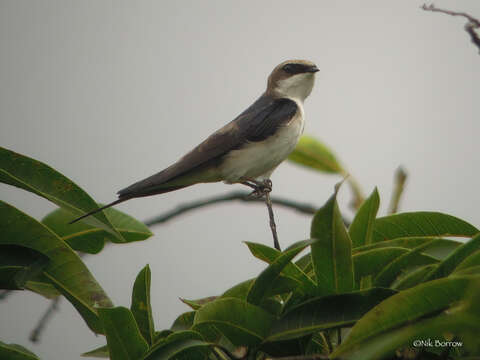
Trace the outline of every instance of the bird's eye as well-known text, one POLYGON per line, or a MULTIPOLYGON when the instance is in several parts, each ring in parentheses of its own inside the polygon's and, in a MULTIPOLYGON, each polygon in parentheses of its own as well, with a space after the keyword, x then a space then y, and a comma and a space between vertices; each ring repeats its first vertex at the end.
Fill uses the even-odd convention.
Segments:
POLYGON ((283 66, 283 70, 288 73, 293 73, 294 69, 294 68, 292 64, 287 64, 283 66))

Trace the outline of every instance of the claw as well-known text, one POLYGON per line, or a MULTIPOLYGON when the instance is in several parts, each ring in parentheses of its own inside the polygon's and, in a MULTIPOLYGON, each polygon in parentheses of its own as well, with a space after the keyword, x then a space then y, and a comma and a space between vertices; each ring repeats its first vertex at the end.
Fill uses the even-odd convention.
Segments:
POLYGON ((254 191, 248 195, 248 198, 254 199, 258 199, 271 192, 272 190, 272 183, 270 179, 267 179, 263 181, 259 181, 252 179, 244 179, 246 180, 241 183, 244 185, 251 187, 254 191))
POLYGON ((253 190, 248 196, 247 194, 247 198, 252 199, 258 199, 265 195, 264 194, 263 192, 257 189, 258 190, 253 190))

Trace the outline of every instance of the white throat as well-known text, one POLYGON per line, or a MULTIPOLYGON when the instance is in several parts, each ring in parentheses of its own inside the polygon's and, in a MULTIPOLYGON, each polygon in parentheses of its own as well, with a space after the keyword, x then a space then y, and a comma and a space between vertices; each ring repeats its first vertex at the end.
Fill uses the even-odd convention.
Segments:
POLYGON ((314 74, 310 73, 300 73, 278 81, 276 86, 274 92, 282 97, 290 98, 303 102, 310 94, 313 88, 314 82, 314 74))

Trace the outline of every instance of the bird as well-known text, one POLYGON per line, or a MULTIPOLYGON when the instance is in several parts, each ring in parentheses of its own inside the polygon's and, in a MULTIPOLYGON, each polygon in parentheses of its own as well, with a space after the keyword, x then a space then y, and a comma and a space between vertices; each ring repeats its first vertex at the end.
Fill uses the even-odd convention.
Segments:
POLYGON ((253 188, 253 196, 261 196, 271 191, 272 187, 270 176, 279 164, 283 162, 294 149, 304 129, 305 120, 303 102, 310 94, 314 86, 315 74, 319 70, 313 62, 306 60, 288 60, 277 65, 269 75, 265 92, 250 106, 233 120, 215 132, 172 165, 157 173, 133 184, 117 192, 117 200, 89 212, 70 222, 74 223, 98 212, 131 199, 161 194, 181 189, 199 183, 223 182, 227 184, 242 184, 253 188))

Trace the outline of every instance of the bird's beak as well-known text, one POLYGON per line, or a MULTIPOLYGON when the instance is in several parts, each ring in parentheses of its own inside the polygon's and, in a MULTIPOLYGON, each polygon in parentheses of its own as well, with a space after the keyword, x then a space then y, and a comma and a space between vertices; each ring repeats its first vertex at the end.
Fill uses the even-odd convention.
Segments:
POLYGON ((319 71, 321 71, 316 67, 318 66, 314 65, 309 67, 305 70, 305 71, 309 73, 315 73, 319 71))

